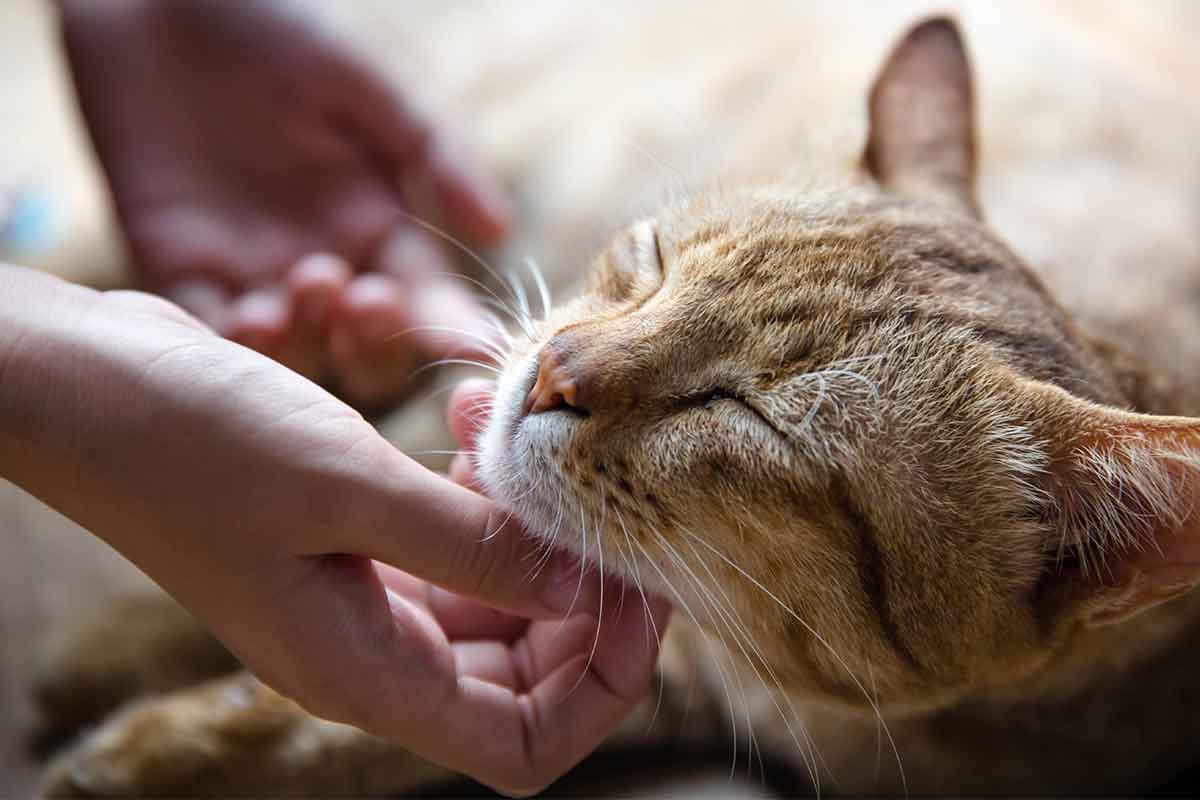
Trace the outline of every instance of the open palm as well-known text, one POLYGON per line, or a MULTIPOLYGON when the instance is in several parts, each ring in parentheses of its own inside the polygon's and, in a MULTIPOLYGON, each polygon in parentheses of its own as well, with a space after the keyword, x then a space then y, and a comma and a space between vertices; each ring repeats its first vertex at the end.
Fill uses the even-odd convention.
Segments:
POLYGON ((416 190, 430 201, 429 211, 456 234, 478 242, 490 242, 504 233, 505 212, 496 189, 473 170, 461 147, 336 39, 272 3, 176 2, 94 3, 86 0, 64 2, 64 31, 80 100, 137 267, 145 286, 169 297, 227 336, 274 357, 310 377, 336 383, 349 399, 371 405, 394 395, 418 358, 471 350, 471 334, 487 330, 470 295, 450 277, 445 256, 431 236, 403 213, 416 190), (428 326, 463 329, 463 336, 428 330, 428 326))

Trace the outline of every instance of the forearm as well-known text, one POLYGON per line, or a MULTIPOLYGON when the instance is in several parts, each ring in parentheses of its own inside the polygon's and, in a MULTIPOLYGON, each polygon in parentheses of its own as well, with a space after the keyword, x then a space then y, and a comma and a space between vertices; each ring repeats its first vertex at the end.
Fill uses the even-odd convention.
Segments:
POLYGON ((156 506, 141 495, 156 488, 147 483, 161 465, 155 457, 164 432, 155 427, 158 410, 153 393, 145 390, 146 378, 156 360, 175 349, 216 338, 161 300, 132 292, 104 293, 74 285, 28 269, 0 265, 0 477, 11 481, 137 560, 139 540, 154 531, 156 506), (177 313, 179 323, 168 320, 177 313))
POLYGON ((99 293, 32 270, 0 264, 0 476, 16 483, 41 496, 63 480, 69 469, 62 469, 71 460, 73 432, 69 429, 79 400, 77 381, 81 352, 74 342, 74 330, 100 299, 99 293))

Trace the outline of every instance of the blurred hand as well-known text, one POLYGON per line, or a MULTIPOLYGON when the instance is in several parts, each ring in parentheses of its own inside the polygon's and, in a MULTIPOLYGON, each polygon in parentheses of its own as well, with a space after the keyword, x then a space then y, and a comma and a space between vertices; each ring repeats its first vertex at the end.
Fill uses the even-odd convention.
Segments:
POLYGON ((472 335, 488 333, 476 304, 460 282, 445 275, 452 270, 436 239, 399 213, 415 193, 426 199, 427 211, 454 234, 482 244, 494 241, 506 231, 507 211, 496 187, 477 172, 452 134, 420 113, 346 46, 276 3, 214 0, 61 0, 65 40, 80 102, 144 286, 179 303, 222 334, 273 357, 310 378, 334 383, 349 400, 366 405, 392 400, 417 359, 478 351, 472 335), (463 334, 429 330, 427 326, 461 329, 463 334))

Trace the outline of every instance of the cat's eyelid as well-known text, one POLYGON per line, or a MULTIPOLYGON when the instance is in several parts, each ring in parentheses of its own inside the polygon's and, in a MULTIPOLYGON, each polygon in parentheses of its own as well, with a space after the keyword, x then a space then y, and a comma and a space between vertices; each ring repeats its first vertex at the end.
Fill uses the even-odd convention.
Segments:
POLYGON ((723 387, 717 387, 698 394, 699 404, 706 408, 721 400, 730 400, 759 419, 763 424, 784 440, 790 441, 790 437, 772 422, 768 416, 762 411, 744 394, 736 390, 723 387))

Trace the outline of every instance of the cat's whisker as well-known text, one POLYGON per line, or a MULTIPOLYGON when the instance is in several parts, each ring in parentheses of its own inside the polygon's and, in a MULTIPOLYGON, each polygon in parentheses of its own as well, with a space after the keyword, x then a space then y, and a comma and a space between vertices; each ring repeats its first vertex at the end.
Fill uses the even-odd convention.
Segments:
POLYGON ((809 430, 819 410, 825 399, 827 384, 823 375, 819 373, 810 373, 807 377, 811 377, 816 379, 819 385, 817 398, 813 402, 801 423, 801 430, 805 431, 809 430))
MULTIPOLYGON (((776 694, 769 690, 769 696, 813 778, 816 794, 820 794, 821 782, 819 766, 830 772, 802 718, 783 688, 782 683, 738 617, 733 603, 699 552, 689 544, 697 561, 706 572, 712 582, 711 589, 706 588, 684 559, 666 539, 660 536, 660 544, 674 557, 675 563, 689 575, 699 591, 708 597, 713 607, 722 617, 738 649, 761 685, 767 686, 759 670, 758 663, 766 671, 779 695, 783 696, 791 713, 791 720, 779 704, 776 694), (714 590, 720 594, 726 605, 722 606, 712 594, 714 590), (801 731, 798 739, 790 721, 794 721, 801 731), (754 654, 747 653, 746 647, 754 654)), ((747 714, 747 724, 750 730, 752 746, 754 743, 752 721, 747 714)))
MULTIPOLYGON (((701 627, 698 619, 688 603, 636 537, 629 536, 629 540, 641 553, 645 561, 659 577, 663 584, 694 625, 701 627)), ((736 720, 733 698, 726 669, 715 652, 711 643, 705 638, 705 645, 709 656, 716 668, 726 699, 730 721, 736 720)), ((738 750, 736 725, 731 723, 732 750, 734 754, 734 762, 731 774, 736 770, 736 759, 738 750)), ((618 510, 614 509, 622 528, 628 533, 623 519, 618 510)))
POLYGON ((470 359, 456 358, 446 358, 431 362, 414 371, 410 377, 416 377, 424 372, 441 366, 456 365, 468 366, 490 372, 497 375, 502 374, 502 370, 496 366, 470 359))
MULTIPOLYGON (((603 553, 601 545, 599 529, 595 529, 600 588, 599 593, 599 607, 593 641, 588 657, 578 679, 568 692, 567 696, 573 693, 583 682, 591 668, 598 647, 603 621, 604 589, 603 553)), ((587 542, 587 529, 584 509, 580 507, 580 523, 583 540, 587 542)), ((584 571, 581 570, 581 588, 584 571)), ((575 598, 578 599, 578 590, 575 598)), ((567 616, 571 613, 568 609, 567 616)))
MULTIPOLYGON (((435 387, 426 392, 415 396, 408 402, 415 406, 427 405, 432 401, 441 395, 451 393, 458 385, 454 383, 435 387)), ((487 406, 480 401, 475 401, 468 407, 470 411, 474 412, 486 409, 490 410, 492 406, 493 402, 491 398, 486 398, 487 406)))
POLYGON ((515 310, 511 308, 506 304, 491 297, 485 297, 483 300, 484 305, 501 311, 511 318, 524 334, 532 338, 533 333, 530 322, 519 310, 515 310))
POLYGON ((852 370, 842 369, 831 369, 827 368, 820 371, 818 374, 828 377, 844 377, 861 382, 871 393, 875 401, 879 402, 881 398, 877 383, 859 373, 852 370))
MULTIPOLYGON (((874 772, 874 779, 877 786, 882 767, 882 745, 883 739, 880 724, 880 720, 876 718, 876 738, 877 742, 874 772)), ((877 703, 878 701, 878 690, 873 669, 869 661, 866 666, 873 693, 877 703)))
POLYGON ((545 539, 544 548, 532 572, 532 577, 535 578, 545 566, 553 554, 555 545, 564 520, 564 508, 561 487, 558 487, 557 510, 555 520, 551 527, 551 532, 545 539))
POLYGON ((863 684, 836 649, 807 622, 759 581, 702 538, 685 530, 684 533, 713 553, 762 592, 782 610, 797 622, 819 643, 823 646, 838 663, 867 700, 877 720, 882 726, 895 757, 904 794, 908 795, 906 775, 897 745, 874 697, 869 694, 863 684))
MULTIPOLYGON (((736 630, 713 597, 665 538, 660 533, 656 537, 656 543, 695 588, 700 601, 721 641, 722 646, 729 652, 729 644, 724 635, 727 628, 734 642, 745 658, 750 658, 741 647, 741 642, 736 630)), ((739 671, 731 667, 731 674, 737 678, 736 690, 740 697, 748 734, 747 751, 747 769, 752 766, 753 751, 756 745, 755 736, 748 698, 739 671)), ((736 770, 736 750, 734 762, 731 768, 731 773, 736 770)), ((731 721, 735 726, 737 721, 731 721)))
MULTIPOLYGON (((498 333, 503 341, 505 347, 508 351, 512 350, 514 343, 514 338, 499 318, 491 312, 487 312, 488 321, 498 333)), ((506 356, 506 360, 512 356, 506 356)))
MULTIPOLYGON (((832 772, 822 757, 801 716, 767 660, 746 630, 742 623, 740 628, 734 628, 735 637, 738 631, 754 655, 754 659, 750 658, 739 642, 739 648, 759 681, 769 691, 769 696, 812 776, 816 793, 820 796, 821 780, 818 765, 833 777, 832 772), (799 727, 804 744, 799 741, 788 717, 759 671, 755 658, 767 673, 779 695, 783 696, 791 713, 791 717, 799 727)), ((691 543, 685 542, 710 579, 711 585, 725 601, 727 614, 740 623, 734 604, 709 566, 707 562, 691 543)), ((696 535, 685 530, 694 539, 696 535)))
MULTIPOLYGON (((661 652, 663 644, 662 636, 653 617, 648 598, 643 588, 636 555, 630 542, 628 532, 621 528, 629 551, 628 558, 618 540, 616 545, 618 553, 626 567, 627 574, 632 573, 643 607, 643 618, 645 623, 646 643, 648 647, 650 638, 653 637, 656 652, 661 652)), ((665 678, 659 670, 655 706, 645 730, 644 735, 649 735, 658 717, 661 710, 665 686, 665 678)))
POLYGON ((541 321, 546 321, 549 317, 552 306, 551 294, 547 283, 542 272, 533 257, 527 256, 524 260, 525 265, 532 276, 539 294, 539 298, 541 309, 541 321))
POLYGON ((652 152, 627 133, 618 132, 617 137, 626 145, 649 160, 661 169, 670 173, 677 179, 681 188, 687 186, 688 182, 683 172, 652 152))
POLYGON ((440 271, 433 274, 444 277, 448 277, 469 283, 487 295, 484 302, 488 305, 502 311, 515 321, 519 321, 519 314, 489 286, 485 283, 471 276, 456 272, 440 271))
POLYGON ((502 277, 479 253, 456 237, 438 226, 400 207, 395 207, 394 212, 451 245, 480 267, 494 280, 501 285, 507 285, 502 277))
POLYGON ((480 541, 485 543, 496 537, 506 526, 513 516, 515 512, 510 509, 504 520, 501 523, 495 530, 485 535, 480 541))
MULTIPOLYGON (((654 621, 647 596, 644 589, 641 574, 629 535, 622 520, 619 520, 623 537, 629 549, 629 558, 626 562, 628 571, 633 575, 635 584, 643 603, 645 617, 656 640, 657 644, 661 647, 662 641, 661 636, 654 621)), ((602 500, 606 502, 607 495, 602 493, 602 500)), ((614 508, 614 514, 619 516, 619 512, 614 508)))
POLYGON ((510 287, 510 291, 514 296, 524 319, 532 322, 532 313, 528 297, 523 284, 515 270, 510 269, 506 269, 505 272, 506 281, 510 287))
POLYGON ((437 325, 431 324, 411 327, 390 336, 387 341, 417 332, 428 332, 449 333, 464 336, 481 345, 483 349, 498 362, 503 362, 507 354, 505 349, 498 343, 476 332, 451 326, 437 325))
POLYGON ((559 627, 560 631, 562 626, 572 614, 582 589, 583 583, 587 570, 587 561, 588 545, 586 533, 586 528, 583 518, 583 511, 581 507, 580 512, 580 541, 581 545, 580 550, 581 554, 580 559, 579 578, 575 592, 562 621, 559 627))

